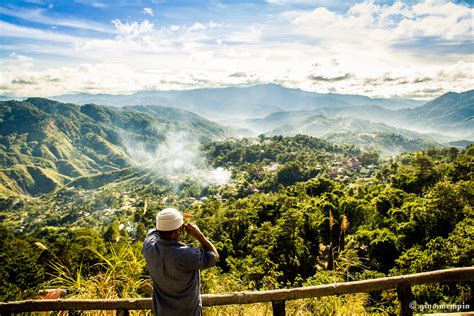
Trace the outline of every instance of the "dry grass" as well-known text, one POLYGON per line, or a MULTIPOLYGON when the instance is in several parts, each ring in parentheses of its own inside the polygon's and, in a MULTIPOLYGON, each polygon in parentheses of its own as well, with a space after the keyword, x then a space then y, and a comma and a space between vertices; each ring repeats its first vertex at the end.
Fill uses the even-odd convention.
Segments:
POLYGON ((94 275, 84 275, 81 269, 75 271, 71 271, 58 260, 50 264, 56 273, 50 284, 67 290, 68 298, 82 299, 91 298, 113 299, 118 298, 129 298, 140 297, 139 292, 147 285, 148 281, 141 277, 145 265, 145 261, 140 251, 127 244, 119 244, 111 247, 107 255, 103 255, 95 250, 91 249, 102 261, 99 265, 102 271, 94 275))
MULTIPOLYGON (((366 315, 367 313, 364 308, 364 304, 368 298, 368 294, 358 294, 354 295, 334 296, 315 299, 305 299, 286 301, 286 315, 308 316, 317 315, 334 315, 338 316, 355 315, 366 315)), ((239 305, 234 305, 210 307, 205 307, 203 311, 203 315, 208 316, 222 316, 227 315, 250 316, 268 316, 272 315, 272 307, 271 303, 257 303, 259 304, 239 305)))

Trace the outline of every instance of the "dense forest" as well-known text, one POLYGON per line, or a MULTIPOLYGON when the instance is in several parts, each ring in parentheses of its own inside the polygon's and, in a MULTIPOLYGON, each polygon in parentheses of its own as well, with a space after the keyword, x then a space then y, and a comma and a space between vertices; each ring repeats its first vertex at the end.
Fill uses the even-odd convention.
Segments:
MULTIPOLYGON (((354 147, 340 146, 309 136, 298 135, 293 137, 274 136, 205 142, 200 149, 211 167, 229 170, 232 174, 231 181, 222 185, 208 184, 188 177, 178 183, 163 180, 145 181, 131 171, 120 184, 89 187, 78 185, 66 187, 37 198, 11 196, 1 199, 0 254, 0 300, 5 301, 36 297, 41 290, 52 287, 66 289, 66 297, 89 298, 145 297, 150 295, 150 282, 141 251, 142 243, 147 230, 153 227, 156 212, 164 207, 173 206, 194 215, 194 220, 205 234, 215 243, 221 255, 217 267, 203 272, 203 293, 217 293, 232 291, 272 289, 357 280, 473 265, 474 251, 474 145, 461 150, 453 148, 430 148, 420 152, 402 154, 391 159, 382 159, 377 151, 364 152, 354 147)), ((334 312, 335 308, 393 313, 396 309, 396 294, 389 291, 329 300, 308 300, 289 307, 297 310, 334 312)), ((467 303, 473 306, 472 284, 414 286, 416 303, 467 303)))

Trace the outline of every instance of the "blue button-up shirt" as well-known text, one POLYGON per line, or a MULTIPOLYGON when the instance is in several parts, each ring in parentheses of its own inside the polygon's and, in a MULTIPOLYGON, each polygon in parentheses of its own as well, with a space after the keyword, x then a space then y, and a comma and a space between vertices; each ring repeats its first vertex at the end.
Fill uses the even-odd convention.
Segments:
POLYGON ((204 250, 200 248, 189 247, 183 243, 173 240, 161 239, 156 229, 149 231, 143 245, 143 252, 147 265, 149 271, 153 281, 153 311, 155 315, 163 316, 170 315, 176 316, 181 315, 202 315, 202 304, 200 294, 200 275, 199 270, 211 267, 216 264, 217 258, 213 252, 204 250))

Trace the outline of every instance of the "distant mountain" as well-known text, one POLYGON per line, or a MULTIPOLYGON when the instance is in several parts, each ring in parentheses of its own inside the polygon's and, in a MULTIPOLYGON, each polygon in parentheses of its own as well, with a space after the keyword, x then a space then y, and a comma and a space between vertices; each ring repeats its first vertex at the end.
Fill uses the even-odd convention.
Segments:
POLYGON ((234 120, 220 121, 223 125, 236 126, 248 129, 253 130, 255 134, 265 133, 278 128, 284 125, 300 125, 301 121, 313 116, 323 116, 329 119, 346 119, 348 118, 359 119, 372 122, 382 122, 389 124, 397 125, 402 116, 400 113, 377 106, 373 105, 367 105, 365 106, 353 106, 327 107, 314 110, 288 111, 276 112, 266 116, 264 118, 241 120, 234 120))
POLYGON ((464 148, 472 144, 474 144, 474 141, 462 140, 457 141, 449 142, 450 147, 451 146, 460 148, 464 148))
POLYGON ((29 98, 24 101, 5 101, 0 103, 0 197, 15 194, 40 195, 53 191, 57 188, 75 179, 88 178, 101 174, 110 174, 134 165, 131 155, 144 155, 154 152, 166 138, 168 134, 184 132, 200 139, 213 139, 225 136, 227 131, 223 128, 194 114, 180 110, 170 109, 131 107, 123 109, 88 104, 82 106, 39 98, 29 98))
POLYGON ((377 123, 366 120, 350 117, 346 117, 328 118, 323 115, 313 115, 311 116, 305 116, 293 121, 293 123, 282 125, 266 133, 268 135, 276 135, 293 136, 298 134, 302 134, 317 137, 322 137, 329 134, 350 132, 353 133, 366 133, 375 132, 380 133, 399 134, 409 138, 415 138, 420 137, 421 134, 404 129, 400 129, 381 123, 377 123))
POLYGON ((254 135, 267 132, 276 133, 280 132, 291 134, 307 132, 314 136, 326 133, 331 133, 334 128, 342 128, 349 133, 357 130, 347 130, 347 125, 353 124, 358 120, 368 121, 365 129, 363 124, 358 132, 379 132, 396 133, 406 136, 408 131, 419 135, 424 134, 443 143, 461 139, 474 140, 474 90, 461 93, 448 93, 422 106, 410 109, 392 110, 376 105, 347 105, 295 111, 281 111, 270 114, 262 118, 241 120, 236 119, 221 121, 221 124, 253 130, 254 135), (316 126, 308 127, 309 123, 304 120, 316 116, 323 116, 334 121, 326 123, 326 127, 318 126, 319 130, 316 134, 316 126), (348 118, 353 119, 353 123, 348 123, 348 118), (375 130, 373 124, 379 124, 375 130), (402 134, 397 129, 403 130, 402 134), (342 122, 346 125, 341 127, 342 122), (381 124, 387 125, 382 128, 381 124))
POLYGON ((138 104, 145 105, 158 105, 179 108, 194 112, 200 115, 213 120, 240 119, 263 117, 274 112, 282 111, 311 110, 327 107, 335 107, 369 105, 376 105, 393 109, 414 107, 423 104, 423 102, 405 99, 374 99, 364 96, 356 95, 324 94, 304 91, 299 89, 290 89, 274 84, 266 84, 246 87, 212 88, 176 91, 146 91, 128 95, 112 95, 100 94, 96 95, 84 94, 65 95, 52 98, 59 101, 80 104, 92 103, 116 106, 121 106, 138 104))
POLYGON ((429 102, 422 106, 412 109, 406 109, 398 111, 403 115, 403 122, 400 123, 425 131, 432 131, 467 139, 474 140, 474 90, 461 93, 449 92, 429 102))
POLYGON ((416 116, 417 119, 422 119, 425 121, 431 121, 435 124, 459 124, 463 122, 468 118, 474 117, 474 89, 466 92, 460 93, 449 92, 417 108, 408 110, 401 111, 406 114, 406 117, 412 116, 410 117, 416 116))
POLYGON ((340 117, 328 118, 323 115, 307 115, 311 113, 301 111, 299 112, 280 112, 266 117, 259 122, 253 122, 257 125, 268 126, 279 123, 292 121, 292 123, 280 125, 276 128, 265 133, 267 135, 274 135, 293 136, 299 134, 309 135, 327 140, 332 143, 343 145, 353 145, 367 151, 372 150, 379 150, 383 156, 393 156, 403 152, 412 152, 422 150, 431 147, 440 147, 445 146, 434 140, 432 136, 425 135, 405 129, 396 128, 383 123, 378 123, 352 117, 340 117))
POLYGON ((313 116, 318 114, 322 111, 314 111, 305 110, 301 111, 285 111, 275 112, 268 115, 262 118, 257 118, 241 120, 228 120, 220 121, 221 124, 229 126, 235 126, 252 131, 253 131, 253 135, 256 135, 270 131, 284 125, 296 123, 309 116, 313 116))

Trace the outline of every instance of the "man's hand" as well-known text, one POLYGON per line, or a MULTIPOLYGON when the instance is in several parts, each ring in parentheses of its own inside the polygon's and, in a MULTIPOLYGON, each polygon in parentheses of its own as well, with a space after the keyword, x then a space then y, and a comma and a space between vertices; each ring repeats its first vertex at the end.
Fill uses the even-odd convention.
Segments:
POLYGON ((203 235, 198 226, 194 223, 186 223, 188 224, 184 224, 184 226, 188 234, 198 239, 201 237, 203 237, 203 235))
POLYGON ((218 261, 220 257, 218 252, 214 245, 206 238, 195 223, 186 223, 188 224, 184 224, 184 226, 188 234, 192 236, 198 240, 203 248, 206 250, 213 252, 215 255, 218 261))

